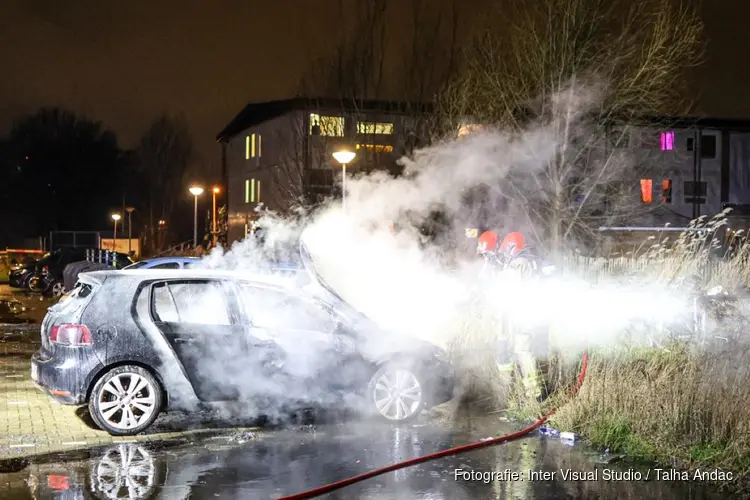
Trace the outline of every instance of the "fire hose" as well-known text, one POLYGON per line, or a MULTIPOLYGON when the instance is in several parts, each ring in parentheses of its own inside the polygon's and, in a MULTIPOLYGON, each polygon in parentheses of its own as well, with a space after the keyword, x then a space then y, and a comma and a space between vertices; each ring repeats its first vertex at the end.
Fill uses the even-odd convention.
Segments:
MULTIPOLYGON (((506 443, 523 438, 541 426, 556 412, 558 408, 553 408, 532 424, 525 428, 516 432, 463 445, 450 448, 422 456, 395 463, 348 478, 299 493, 279 498, 278 500, 303 500, 317 497, 368 479, 411 466, 445 457, 464 453, 478 449, 506 443)), ((574 393, 578 391, 584 380, 588 363, 588 352, 584 350, 580 371, 577 378, 577 383, 574 389, 574 393)))

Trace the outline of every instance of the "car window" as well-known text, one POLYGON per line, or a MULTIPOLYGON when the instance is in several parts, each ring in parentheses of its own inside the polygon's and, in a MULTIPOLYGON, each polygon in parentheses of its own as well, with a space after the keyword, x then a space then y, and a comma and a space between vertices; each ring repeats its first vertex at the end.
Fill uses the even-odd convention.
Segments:
POLYGON ((249 285, 240 285, 241 299, 246 312, 253 326, 271 330, 309 330, 321 332, 332 332, 336 325, 335 319, 327 310, 313 302, 279 291, 256 287, 249 285))
POLYGON ((178 269, 180 268, 180 264, 176 262, 168 262, 160 264, 151 267, 150 269, 178 269))
POLYGON ((154 284, 153 293, 153 309, 155 321, 211 325, 231 325, 230 316, 222 284, 215 281, 207 281, 205 282, 165 282, 154 284))
POLYGON ((129 269, 127 270, 141 268, 149 263, 147 262, 149 261, 140 261, 133 264, 128 265, 123 269, 129 269))

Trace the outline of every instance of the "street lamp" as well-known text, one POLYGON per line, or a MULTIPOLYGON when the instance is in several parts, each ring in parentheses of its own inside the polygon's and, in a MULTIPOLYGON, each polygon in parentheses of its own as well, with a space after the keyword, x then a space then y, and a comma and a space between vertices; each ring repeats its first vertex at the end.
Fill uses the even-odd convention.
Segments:
POLYGON ((216 203, 217 195, 221 192, 220 187, 216 186, 212 188, 213 198, 213 211, 212 226, 213 240, 213 244, 216 245, 218 237, 217 228, 217 222, 216 203))
POLYGON ((189 188, 189 192, 194 196, 194 247, 197 247, 197 242, 198 240, 197 235, 198 213, 198 198, 204 191, 203 187, 194 186, 189 188))
POLYGON ((121 218, 121 215, 117 213, 113 213, 111 216, 114 222, 113 239, 113 252, 116 251, 116 242, 117 226, 118 222, 121 218))
POLYGON ((347 164, 354 160, 356 153, 350 149, 344 147, 336 151, 332 154, 334 158, 342 167, 342 206, 345 210, 346 204, 346 168, 347 164))
POLYGON ((126 211, 128 215, 128 255, 131 256, 132 252, 132 212, 136 209, 133 207, 126 207, 126 211))

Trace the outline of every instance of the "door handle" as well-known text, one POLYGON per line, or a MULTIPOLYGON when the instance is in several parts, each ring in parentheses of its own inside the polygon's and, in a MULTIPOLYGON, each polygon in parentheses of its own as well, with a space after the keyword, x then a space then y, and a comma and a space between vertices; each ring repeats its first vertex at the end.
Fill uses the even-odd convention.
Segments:
POLYGON ((188 344, 193 343, 196 341, 195 340, 191 338, 181 337, 177 337, 174 339, 176 343, 183 343, 188 344))

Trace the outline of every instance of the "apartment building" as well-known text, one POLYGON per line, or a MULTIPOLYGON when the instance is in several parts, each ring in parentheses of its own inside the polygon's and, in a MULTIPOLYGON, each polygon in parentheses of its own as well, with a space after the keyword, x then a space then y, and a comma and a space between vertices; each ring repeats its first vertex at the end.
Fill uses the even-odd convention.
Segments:
POLYGON ((352 163, 347 166, 347 175, 351 176, 376 170, 386 170, 397 176, 402 171, 396 160, 421 145, 425 136, 429 106, 387 101, 294 98, 283 100, 248 104, 216 137, 222 148, 222 171, 228 197, 228 238, 230 242, 243 238, 248 233, 259 205, 284 213, 296 204, 314 204, 327 197, 339 195, 342 170, 331 153, 340 147, 354 148, 357 154, 352 163))

